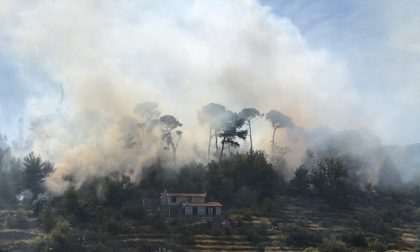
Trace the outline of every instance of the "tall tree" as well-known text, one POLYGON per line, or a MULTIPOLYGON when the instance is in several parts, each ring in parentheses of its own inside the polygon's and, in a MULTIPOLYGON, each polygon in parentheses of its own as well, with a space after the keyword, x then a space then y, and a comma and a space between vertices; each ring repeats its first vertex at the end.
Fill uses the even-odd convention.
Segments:
POLYGON ((247 135, 247 130, 241 130, 245 122, 245 120, 244 119, 239 117, 238 114, 234 113, 230 113, 229 117, 226 118, 228 118, 223 125, 219 134, 217 135, 222 139, 221 142, 222 145, 219 158, 219 164, 222 158, 224 149, 226 144, 228 144, 231 146, 235 147, 239 147, 239 143, 235 140, 237 139, 235 138, 246 139, 247 135))
POLYGON ((202 108, 198 113, 198 120, 200 125, 203 125, 208 124, 209 128, 209 132, 208 153, 208 158, 210 158, 210 155, 211 141, 214 136, 215 140, 215 144, 216 152, 218 152, 218 139, 217 135, 221 127, 221 126, 226 119, 227 113, 225 106, 218 104, 214 103, 210 103, 202 107, 202 108))
POLYGON ((248 127, 250 140, 250 149, 252 152, 253 148, 252 133, 251 124, 256 120, 262 117, 263 115, 257 109, 253 108, 245 108, 239 113, 239 117, 244 119, 248 127))
POLYGON ((24 184, 26 188, 30 190, 33 194, 33 199, 35 199, 39 194, 44 192, 44 186, 43 184, 45 179, 53 170, 53 166, 51 163, 42 161, 41 157, 39 155, 37 156, 32 152, 25 157, 23 162, 24 168, 23 174, 24 178, 24 184))
POLYGON ((294 124, 291 118, 292 117, 287 116, 276 110, 272 110, 266 114, 266 120, 270 121, 271 124, 273 128, 272 142, 271 140, 273 147, 275 143, 275 134, 277 129, 281 128, 294 127, 294 124))
POLYGON ((166 144, 166 148, 172 147, 171 148, 173 152, 173 159, 176 166, 176 151, 183 132, 180 130, 175 130, 178 128, 182 126, 182 125, 174 116, 170 115, 165 115, 160 118, 160 119, 162 134, 162 139, 166 144))

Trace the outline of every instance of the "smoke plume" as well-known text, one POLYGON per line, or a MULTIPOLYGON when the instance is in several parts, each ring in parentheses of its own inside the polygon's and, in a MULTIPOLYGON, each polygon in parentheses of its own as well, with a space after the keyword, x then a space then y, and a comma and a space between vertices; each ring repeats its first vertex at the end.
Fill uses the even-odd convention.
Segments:
MULTIPOLYGON (((177 153, 180 165, 191 160, 201 161, 207 151, 208 127, 199 124, 196 113, 205 105, 212 102, 223 104, 227 109, 238 112, 243 108, 254 107, 265 113, 275 108, 294 119, 295 128, 288 130, 282 129, 277 138, 280 145, 289 145, 288 163, 292 167, 298 165, 304 156, 306 148, 318 140, 308 138, 308 131, 319 126, 326 126, 337 129, 355 128, 370 131, 367 115, 363 113, 359 97, 353 87, 346 62, 326 49, 315 49, 311 47, 291 20, 274 14, 271 9, 254 0, 238 1, 100 1, 42 1, 5 0, 0 3, 0 55, 8 58, 23 80, 20 89, 26 90, 24 106, 21 113, 26 119, 28 147, 55 163, 56 170, 48 181, 50 188, 59 191, 63 189, 62 176, 72 174, 80 181, 91 175, 105 174, 109 171, 127 169, 136 176, 144 164, 152 162, 160 152, 165 153, 160 144, 159 128, 150 126, 153 120, 144 114, 138 105, 151 100, 160 115, 172 115, 182 123, 183 134, 177 153)), ((270 151, 271 125, 261 118, 253 127, 254 148, 270 151)))

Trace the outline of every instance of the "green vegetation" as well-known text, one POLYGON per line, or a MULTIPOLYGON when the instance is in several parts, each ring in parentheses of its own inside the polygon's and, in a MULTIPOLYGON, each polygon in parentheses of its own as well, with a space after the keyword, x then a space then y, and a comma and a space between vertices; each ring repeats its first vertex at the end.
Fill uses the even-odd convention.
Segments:
MULTIPOLYGON (((7 233, 11 236, 29 240, 28 244, 37 251, 115 251, 122 247, 153 251, 161 247, 178 251, 188 248, 200 248, 207 246, 217 250, 222 246, 239 245, 241 249, 262 251, 270 247, 296 248, 306 251, 350 251, 359 250, 382 251, 401 248, 415 249, 416 243, 409 243, 402 237, 410 232, 408 224, 419 223, 420 190, 418 186, 407 185, 403 187, 373 186, 365 183, 357 168, 358 161, 346 156, 337 155, 329 156, 312 153, 309 160, 295 170, 294 177, 289 181, 284 180, 284 166, 272 164, 263 151, 253 150, 243 153, 223 153, 223 144, 232 145, 247 135, 238 130, 247 117, 234 115, 231 128, 221 126, 213 122, 210 133, 215 132, 222 142, 222 148, 218 153, 220 158, 219 162, 200 163, 192 162, 175 169, 166 163, 159 160, 143 168, 139 177, 135 178, 129 170, 117 171, 101 176, 92 176, 79 185, 70 174, 63 179, 67 186, 61 195, 50 195, 45 185, 45 179, 54 169, 52 164, 33 153, 28 154, 22 161, 14 157, 9 149, 0 149, 0 187, 1 225, 3 229, 20 230, 35 230, 36 234, 7 233), (182 218, 164 218, 158 210, 160 193, 165 190, 177 192, 206 192, 208 201, 215 200, 222 202, 224 217, 233 220, 227 224, 222 225, 223 219, 210 223, 202 223, 182 218)), ((169 147, 173 145, 174 162, 176 148, 181 136, 171 131, 180 126, 179 122, 167 127, 164 139, 169 147)), ((282 117, 274 112, 266 119, 272 121, 274 131, 291 123, 287 117, 282 117)), ((248 120, 262 116, 254 111, 256 116, 248 120)))

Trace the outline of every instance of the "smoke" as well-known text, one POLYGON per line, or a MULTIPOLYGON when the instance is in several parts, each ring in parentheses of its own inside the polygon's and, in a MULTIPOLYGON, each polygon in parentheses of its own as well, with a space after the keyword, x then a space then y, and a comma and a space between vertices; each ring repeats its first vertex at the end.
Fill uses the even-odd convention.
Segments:
MULTIPOLYGON (((292 167, 301 162, 307 143, 304 130, 324 125, 337 129, 358 128, 369 130, 368 118, 360 104, 360 98, 352 86, 346 62, 326 49, 312 49, 296 26, 287 18, 278 16, 255 0, 239 1, 106 1, 42 1, 6 0, 0 3, 0 51, 12 60, 8 63, 19 68, 19 76, 28 81, 24 90, 32 90, 25 98, 23 113, 30 123, 29 138, 32 149, 56 164, 56 171, 47 182, 55 192, 63 189, 62 176, 72 174, 80 181, 91 175, 122 169, 131 170, 135 177, 142 166, 152 161, 162 149, 159 143, 159 128, 144 132, 139 125, 147 123, 148 118, 139 114, 137 104, 148 101, 155 101, 161 114, 173 114, 182 124, 183 135, 177 152, 181 164, 198 158, 197 152, 206 152, 209 128, 198 123, 197 112, 206 104, 213 102, 225 105, 227 109, 238 112, 245 107, 254 107, 265 113, 274 108, 292 118, 297 127, 287 135, 287 131, 278 132, 278 141, 290 146, 289 162, 292 167), (61 106, 61 84, 64 90, 64 100, 61 106)), ((270 125, 262 119, 253 124, 254 147, 269 150, 271 131, 270 125)))

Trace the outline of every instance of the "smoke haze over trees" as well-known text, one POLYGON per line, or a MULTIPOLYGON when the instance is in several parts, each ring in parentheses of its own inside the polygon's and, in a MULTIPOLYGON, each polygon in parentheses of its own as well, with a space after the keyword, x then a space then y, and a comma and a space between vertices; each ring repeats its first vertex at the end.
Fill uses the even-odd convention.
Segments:
MULTIPOLYGON (((406 182, 416 178, 420 161, 418 145, 410 143, 420 142, 416 130, 419 124, 413 111, 418 103, 416 96, 418 75, 407 68, 403 78, 394 71, 379 71, 395 73, 387 79, 407 81, 404 86, 392 86, 388 89, 393 95, 384 94, 391 102, 385 104, 401 104, 401 111, 411 111, 403 115, 393 108, 383 109, 379 104, 383 104, 360 87, 373 80, 380 84, 383 79, 375 79, 376 68, 369 72, 370 79, 362 79, 364 71, 358 72, 352 66, 364 59, 346 58, 332 47, 318 47, 302 23, 296 21, 293 4, 287 4, 278 12, 278 6, 270 1, 252 1, 236 2, 214 1, 181 2, 177 4, 148 1, 138 3, 105 1, 100 7, 84 1, 68 1, 52 3, 43 1, 27 5, 20 1, 5 0, 0 5, 0 25, 0 72, 3 80, 0 87, 2 104, 0 110, 1 134, 8 134, 8 142, 16 156, 22 158, 32 151, 54 164, 55 169, 46 180, 48 187, 55 191, 64 191, 63 176, 70 174, 78 181, 76 188, 87 178, 93 175, 104 175, 117 170, 131 171, 133 178, 141 174, 141 168, 154 162, 167 151, 162 148, 168 145, 179 167, 192 161, 200 162, 219 159, 221 155, 223 126, 219 124, 233 113, 239 113, 246 108, 255 108, 269 120, 257 120, 252 123, 252 149, 266 152, 274 166, 283 167, 288 178, 292 178, 295 169, 304 163, 312 163, 307 150, 320 157, 333 153, 350 157, 342 162, 358 163, 359 170, 372 184, 396 184, 389 177, 406 182), (176 129, 166 133, 163 144, 160 123, 161 115, 171 115, 182 123, 182 133, 176 129), (20 141, 18 120, 21 116, 24 141, 20 141), (278 120, 278 112, 285 116, 278 120)), ((401 42, 417 40, 398 40, 405 34, 393 17, 382 18, 393 6, 388 3, 378 8, 355 5, 380 19, 392 22, 389 41, 395 54, 387 57, 399 62, 415 62, 415 59, 404 60, 402 51, 411 51, 416 49, 401 42)), ((231 144, 239 143, 239 148, 232 148, 228 154, 243 153, 251 148, 250 138, 232 139, 231 144)), ((413 15, 398 15, 402 18, 415 20, 413 15)), ((401 4, 398 11, 402 13, 408 6, 401 4)), ((249 122, 247 126, 240 129, 250 131, 249 122)))

